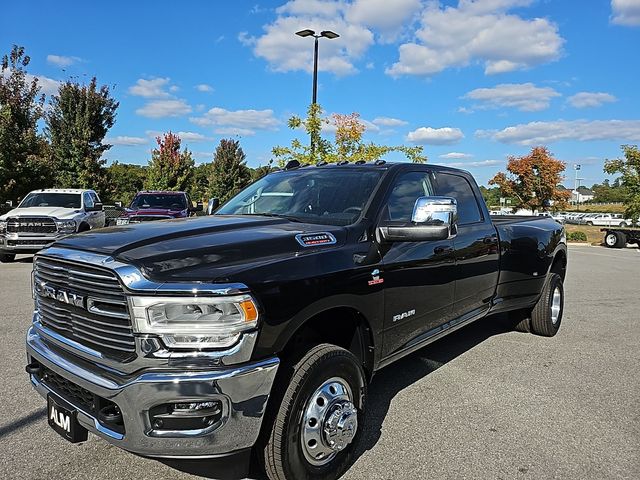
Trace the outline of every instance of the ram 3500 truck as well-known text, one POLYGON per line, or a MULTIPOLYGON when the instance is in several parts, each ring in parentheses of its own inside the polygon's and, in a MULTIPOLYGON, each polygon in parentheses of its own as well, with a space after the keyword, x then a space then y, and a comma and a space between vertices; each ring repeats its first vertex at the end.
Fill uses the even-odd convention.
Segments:
POLYGON ((294 163, 253 183, 210 216, 122 226, 65 238, 36 256, 33 275, 35 310, 27 337, 28 371, 33 387, 47 400, 49 425, 71 442, 84 441, 88 431, 123 449, 145 456, 178 459, 227 457, 229 462, 246 461, 252 452, 270 479, 337 478, 348 468, 367 413, 367 385, 377 370, 469 323, 496 312, 516 312, 523 319, 518 328, 548 337, 557 333, 562 317, 567 254, 564 227, 548 217, 490 217, 477 186, 469 173, 441 166, 378 163, 299 166, 294 163))
POLYGON ((4 215, 0 216, 0 262, 12 262, 17 254, 27 254, 36 252, 64 236, 105 226, 105 215, 102 204, 96 192, 92 190, 72 189, 44 189, 31 192, 23 199, 17 207, 4 215))

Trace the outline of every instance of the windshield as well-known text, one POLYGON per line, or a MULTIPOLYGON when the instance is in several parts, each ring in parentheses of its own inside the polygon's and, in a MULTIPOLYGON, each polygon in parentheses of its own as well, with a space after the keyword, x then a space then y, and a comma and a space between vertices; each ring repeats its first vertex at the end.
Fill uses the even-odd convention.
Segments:
POLYGON ((77 209, 81 208, 81 194, 41 192, 28 194, 18 207, 19 208, 44 207, 60 207, 64 208, 77 209))
POLYGON ((184 195, 158 194, 152 194, 141 194, 135 197, 130 206, 131 209, 151 209, 178 210, 185 210, 187 207, 184 195))
POLYGON ((255 214, 283 216, 295 221, 332 225, 349 225, 357 220, 382 176, 383 171, 331 168, 311 168, 307 170, 297 170, 272 173, 259 180, 245 189, 226 203, 216 214, 225 215, 250 215, 255 214))

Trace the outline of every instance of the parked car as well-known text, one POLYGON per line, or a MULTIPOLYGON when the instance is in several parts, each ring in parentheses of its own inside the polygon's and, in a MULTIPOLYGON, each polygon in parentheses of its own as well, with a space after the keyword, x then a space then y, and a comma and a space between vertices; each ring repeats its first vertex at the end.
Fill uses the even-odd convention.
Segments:
POLYGON ((132 223, 137 223, 176 218, 185 218, 190 216, 197 211, 201 211, 203 206, 194 207, 191 200, 186 192, 172 191, 143 191, 136 194, 129 207, 123 210, 119 217, 115 219, 115 225, 126 225, 132 223))
MULTIPOLYGON (((37 392, 47 399, 49 426, 70 442, 84 441, 90 432, 123 449, 148 457, 183 458, 218 457, 233 465, 246 465, 253 451, 272 480, 340 477, 353 459, 367 413, 367 385, 377 370, 472 322, 493 313, 510 312, 519 319, 518 329, 544 336, 555 336, 562 322, 567 261, 566 237, 563 226, 546 217, 491 216, 471 174, 445 166, 378 163, 298 167, 297 161, 254 182, 209 216, 100 230, 90 237, 70 236, 37 255, 34 272, 35 312, 27 336, 28 374, 37 392), (51 275, 64 268, 65 276, 51 275)), ((407 422, 418 413, 406 410, 407 422)))
POLYGON ((12 262, 17 254, 34 253, 63 237, 74 233, 83 232, 105 226, 105 215, 102 209, 102 204, 95 190, 73 189, 43 189, 29 193, 18 206, 0 217, 0 262, 12 262))

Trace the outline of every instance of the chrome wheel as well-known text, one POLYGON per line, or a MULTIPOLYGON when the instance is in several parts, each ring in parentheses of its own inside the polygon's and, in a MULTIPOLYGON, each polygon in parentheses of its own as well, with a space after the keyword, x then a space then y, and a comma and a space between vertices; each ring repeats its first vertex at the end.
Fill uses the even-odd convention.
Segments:
POLYGON ((551 305, 551 320, 553 325, 557 324, 559 320, 562 306, 562 294, 560 288, 556 287, 553 292, 552 300, 551 305))
POLYGON ((353 402, 353 395, 349 384, 343 379, 339 377, 333 377, 325 382, 312 394, 303 411, 301 434, 302 451, 307 461, 314 466, 323 466, 330 462, 335 456, 352 442, 356 434, 358 425, 357 416, 357 410, 353 402))
POLYGON ((605 242, 608 246, 612 247, 615 246, 615 245, 617 241, 617 237, 615 234, 611 233, 610 233, 605 236, 605 242))

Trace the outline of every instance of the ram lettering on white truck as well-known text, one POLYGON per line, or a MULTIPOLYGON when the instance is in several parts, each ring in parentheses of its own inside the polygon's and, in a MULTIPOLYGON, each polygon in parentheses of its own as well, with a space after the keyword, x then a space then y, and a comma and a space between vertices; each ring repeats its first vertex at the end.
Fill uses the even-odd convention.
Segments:
POLYGON ((4 215, 0 216, 0 262, 12 262, 17 254, 35 253, 53 242, 65 236, 105 226, 105 214, 103 210, 101 201, 95 191, 82 189, 44 189, 31 192, 23 199, 17 207, 4 215))

